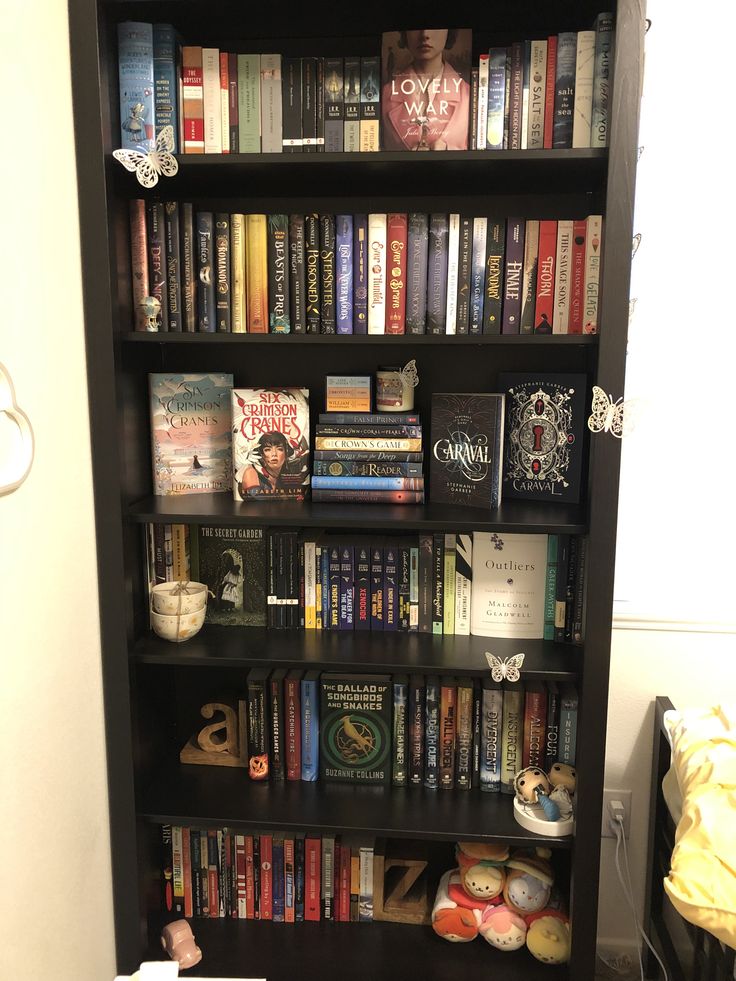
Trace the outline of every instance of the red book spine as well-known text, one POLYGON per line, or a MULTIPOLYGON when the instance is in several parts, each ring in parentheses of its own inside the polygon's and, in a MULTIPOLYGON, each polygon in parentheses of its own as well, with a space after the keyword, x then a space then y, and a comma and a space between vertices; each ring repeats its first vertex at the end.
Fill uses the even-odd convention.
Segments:
POLYGON ((544 132, 543 145, 545 149, 552 149, 553 143, 554 101, 557 52, 557 35, 552 35, 547 38, 547 65, 545 87, 544 132))
POLYGON ((350 922, 350 906, 351 866, 351 851, 349 847, 343 846, 340 850, 339 879, 339 920, 342 922, 350 922))
POLYGON ((235 838, 236 880, 236 917, 242 919, 247 919, 246 892, 246 853, 245 836, 238 834, 235 838))
POLYGON ((523 767, 543 767, 545 762, 546 740, 546 717, 547 699, 546 692, 542 690, 540 684, 540 690, 527 690, 525 694, 523 729, 523 739, 522 762, 523 767))
POLYGON ((225 52, 220 52, 219 58, 220 68, 220 98, 222 131, 222 153, 226 154, 231 152, 230 147, 229 110, 230 95, 229 86, 229 67, 228 54, 225 52))
POLYGON ((216 830, 209 829, 207 833, 208 851, 208 882, 209 914, 210 918, 218 918, 220 909, 219 892, 218 860, 219 855, 216 830))
POLYGON ((391 213, 387 217, 387 243, 388 247, 387 288, 385 334, 405 334, 406 287, 408 219, 406 214, 391 213))
POLYGON ((131 268, 133 315, 135 330, 146 330, 146 320, 145 313, 141 306, 142 301, 148 295, 149 273, 145 200, 135 199, 129 203, 131 255, 131 268))
POLYGON ((584 315, 585 281, 586 220, 576 220, 573 224, 573 236, 570 305, 568 328, 568 334, 582 334, 584 315))
POLYGON ((321 916, 320 903, 321 867, 321 838, 308 836, 305 840, 305 908, 304 915, 305 921, 319 921, 321 916))
POLYGON ((555 269, 557 240, 557 222, 553 220, 540 220, 537 284, 534 333, 552 334, 554 303, 555 269))
POLYGON ((300 679, 290 677, 285 678, 285 693, 286 747, 286 775, 288 780, 301 780, 300 713, 300 679))
POLYGON ((295 855, 295 843, 293 838, 285 837, 284 842, 284 922, 289 923, 295 922, 295 892, 296 878, 295 855))
POLYGON ((253 869, 254 855, 253 837, 249 834, 245 839, 245 915, 246 919, 255 919, 254 867, 253 869))
POLYGON ((201 47, 191 46, 183 46, 182 51, 182 88, 184 153, 204 153, 204 120, 202 52, 201 47))
POLYGON ((190 836, 190 829, 187 827, 182 827, 182 864, 184 891, 184 917, 192 917, 193 913, 192 880, 190 836))
POLYGON ((260 884, 260 919, 265 920, 273 920, 273 899, 272 876, 273 872, 272 861, 272 834, 260 835, 260 865, 261 869, 260 884))

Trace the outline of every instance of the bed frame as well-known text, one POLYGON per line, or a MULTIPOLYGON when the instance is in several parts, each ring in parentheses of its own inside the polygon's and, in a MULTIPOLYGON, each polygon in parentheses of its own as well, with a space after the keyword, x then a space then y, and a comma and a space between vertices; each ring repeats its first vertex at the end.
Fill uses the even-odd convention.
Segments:
MULTIPOLYGON (((662 793, 662 781, 671 763, 670 747, 663 721, 664 712, 676 708, 667 697, 657 696, 655 703, 654 738, 652 765, 648 849, 649 861, 647 876, 644 929, 657 949, 667 969, 669 981, 734 981, 735 950, 725 947, 712 935, 684 920, 671 904, 664 890, 663 881, 668 874, 675 836, 675 824, 669 812, 662 793)), ((650 979, 661 979, 661 972, 654 957, 647 948, 646 977, 650 979)))

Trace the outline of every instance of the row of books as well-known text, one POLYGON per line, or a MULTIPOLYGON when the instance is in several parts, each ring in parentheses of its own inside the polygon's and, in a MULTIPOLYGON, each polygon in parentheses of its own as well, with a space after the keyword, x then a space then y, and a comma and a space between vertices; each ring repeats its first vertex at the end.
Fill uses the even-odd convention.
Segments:
POLYGON ((203 829, 173 825, 162 825, 162 903, 164 912, 186 917, 232 918, 290 923, 307 921, 370 922, 373 918, 373 890, 374 840, 335 835, 261 833, 242 834, 229 829, 203 829))
POLYGON ((274 629, 403 631, 446 635, 523 638, 582 643, 587 540, 584 536, 557 534, 444 533, 392 536, 339 535, 316 531, 242 525, 198 526, 156 524, 147 526, 148 583, 192 580, 207 583, 210 595, 205 622, 227 626, 267 626, 274 629))
POLYGON ((495 150, 605 147, 608 143, 609 113, 614 41, 614 19, 612 13, 601 13, 596 17, 593 29, 549 35, 546 39, 517 41, 506 47, 493 47, 481 56, 471 74, 471 148, 495 150))
POLYGON ((195 212, 192 203, 132 201, 130 205, 131 275, 134 321, 137 330, 318 334, 592 334, 598 331, 603 216, 554 220, 414 213, 272 215, 195 212), (146 297, 155 297, 160 307, 153 321, 146 307, 146 297))

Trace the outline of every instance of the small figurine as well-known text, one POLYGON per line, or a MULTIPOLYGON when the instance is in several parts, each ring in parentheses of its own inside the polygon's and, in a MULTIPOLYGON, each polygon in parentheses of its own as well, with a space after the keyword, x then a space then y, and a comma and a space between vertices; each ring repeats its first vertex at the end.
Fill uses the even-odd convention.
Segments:
MULTIPOLYGON (((468 895, 474 899, 481 900, 491 903, 502 893, 505 882, 505 874, 502 866, 504 861, 493 857, 481 858, 474 854, 469 854, 463 846, 469 843, 459 843, 456 847, 456 855, 463 888, 468 895)), ((507 849, 503 849, 508 855, 507 849)))
POLYGON ((548 774, 548 778, 552 788, 549 799, 557 804, 562 820, 567 819, 573 815, 573 799, 576 788, 576 771, 574 767, 566 763, 558 762, 553 765, 548 774))
POLYGON ((178 962, 180 970, 184 970, 198 964, 202 958, 202 953, 200 947, 196 946, 191 928, 186 919, 179 919, 168 924, 162 929, 161 940, 162 947, 172 959, 178 962))
POLYGON ((514 782, 514 788, 518 799, 523 802, 540 805, 547 821, 557 821, 560 817, 560 811, 558 806, 550 797, 551 785, 545 773, 537 767, 527 767, 515 775, 514 782))

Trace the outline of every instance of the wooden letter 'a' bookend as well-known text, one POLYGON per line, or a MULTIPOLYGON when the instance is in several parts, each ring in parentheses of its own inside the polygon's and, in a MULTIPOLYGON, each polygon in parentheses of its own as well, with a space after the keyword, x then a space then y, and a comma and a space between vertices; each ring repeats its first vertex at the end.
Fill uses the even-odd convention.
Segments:
POLYGON ((247 767, 246 720, 245 700, 238 700, 237 710, 232 706, 222 702, 208 703, 201 707, 200 712, 205 719, 213 719, 217 712, 223 716, 216 721, 203 727, 197 734, 192 736, 180 751, 180 762, 196 764, 247 767))
POLYGON ((374 901, 373 918, 377 920, 419 925, 431 924, 431 906, 428 891, 428 860, 422 856, 421 844, 412 842, 391 843, 389 852, 386 840, 376 840, 374 854, 374 901))

